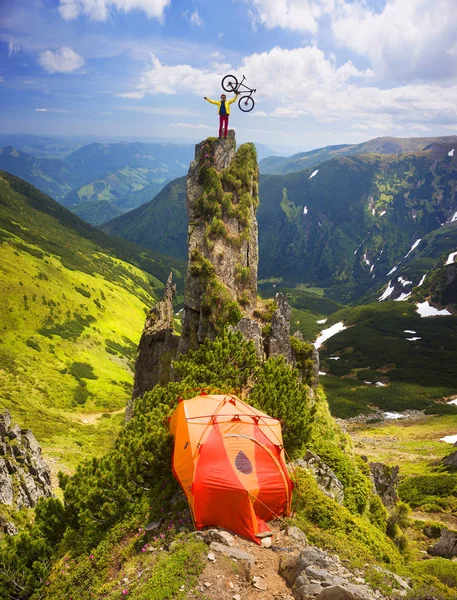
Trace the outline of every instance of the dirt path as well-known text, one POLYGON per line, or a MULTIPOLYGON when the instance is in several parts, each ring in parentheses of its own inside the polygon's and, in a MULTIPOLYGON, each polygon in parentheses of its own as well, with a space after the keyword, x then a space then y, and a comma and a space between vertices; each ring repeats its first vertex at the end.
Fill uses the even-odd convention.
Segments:
POLYGON ((448 529, 455 531, 457 531, 457 518, 456 516, 444 513, 427 513, 416 511, 412 513, 411 517, 420 521, 433 522, 439 523, 448 529))
MULTIPOLYGON (((285 554, 290 555, 288 551, 275 551, 269 548, 264 548, 254 543, 234 535, 235 542, 234 547, 250 554, 255 558, 255 564, 250 568, 245 561, 238 561, 224 556, 214 551, 215 561, 209 560, 199 580, 199 589, 206 600, 231 600, 238 595, 243 600, 293 600, 292 593, 278 572, 281 556, 285 554), (253 584, 253 577, 260 577, 258 585, 264 589, 258 589, 253 584)), ((298 553, 298 547, 295 549, 295 542, 279 530, 279 524, 268 523, 273 531, 273 546, 284 547, 291 551, 298 553)), ((212 552, 208 545, 208 554, 212 552)), ((197 598, 193 594, 190 598, 197 598)))
POLYGON ((78 413, 74 415, 78 421, 84 424, 88 424, 93 425, 101 418, 103 414, 116 415, 125 412, 125 407, 113 412, 106 411, 95 413, 78 413))

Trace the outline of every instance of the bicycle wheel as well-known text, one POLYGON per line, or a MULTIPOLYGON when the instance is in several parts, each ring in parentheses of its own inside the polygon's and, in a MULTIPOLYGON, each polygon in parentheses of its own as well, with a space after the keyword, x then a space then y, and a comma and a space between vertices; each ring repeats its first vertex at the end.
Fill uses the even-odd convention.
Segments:
POLYGON ((244 112, 250 112, 253 108, 255 104, 254 99, 250 96, 244 96, 239 99, 238 104, 239 108, 244 112))
POLYGON ((237 88, 238 84, 238 80, 237 79, 234 75, 226 75, 222 80, 221 84, 223 89, 228 92, 235 92, 237 88))

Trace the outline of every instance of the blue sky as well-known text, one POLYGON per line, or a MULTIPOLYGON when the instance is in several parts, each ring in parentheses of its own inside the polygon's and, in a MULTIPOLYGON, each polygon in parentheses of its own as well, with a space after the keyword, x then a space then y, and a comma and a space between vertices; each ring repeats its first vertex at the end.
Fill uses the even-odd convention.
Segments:
POLYGON ((204 95, 219 97, 221 77, 228 73, 247 76, 249 84, 257 88, 255 109, 246 115, 234 108, 230 125, 236 129, 238 141, 254 140, 274 147, 302 150, 338 143, 354 143, 389 134, 400 137, 457 134, 457 0, 17 0, 0 0, 0 133, 21 133, 169 138, 194 142, 214 133, 217 122, 216 108, 203 100, 204 95))

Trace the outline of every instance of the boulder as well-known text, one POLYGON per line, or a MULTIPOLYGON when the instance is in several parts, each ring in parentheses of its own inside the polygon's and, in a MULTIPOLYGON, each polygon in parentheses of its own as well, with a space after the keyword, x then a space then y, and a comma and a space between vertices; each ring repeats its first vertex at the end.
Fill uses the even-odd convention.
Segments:
POLYGON ((454 451, 442 460, 442 464, 447 467, 453 469, 457 469, 457 451, 454 451))
POLYGON ((338 585, 336 586, 331 586, 326 588, 317 596, 318 600, 354 600, 354 596, 352 592, 338 585))
POLYGON ((234 332, 241 332, 245 339, 254 343, 257 358, 260 360, 264 360, 265 355, 264 350, 264 343, 260 324, 256 321, 247 317, 243 317, 234 328, 230 327, 234 332))
POLYGON ((338 557, 330 555, 325 551, 313 546, 309 546, 302 550, 298 556, 283 558, 280 562, 279 573, 293 590, 295 598, 299 600, 315 600, 320 598, 332 600, 372 600, 383 597, 374 592, 361 578, 354 578, 353 574, 341 564, 338 557))
POLYGON ((344 490, 343 486, 330 467, 324 463, 320 457, 307 450, 305 457, 294 462, 294 465, 306 469, 312 473, 320 489, 328 496, 336 501, 340 504, 343 504, 344 498, 344 490))
POLYGON ((11 416, 8 410, 6 410, 2 413, 0 413, 0 436, 4 436, 9 430, 11 425, 11 416))
POLYGON ((235 547, 227 546, 218 542, 211 542, 210 549, 214 552, 220 553, 227 557, 246 562, 249 566, 253 566, 255 563, 255 557, 251 554, 243 551, 235 547))
POLYGON ((457 531, 451 531, 445 528, 441 529, 441 536, 437 543, 433 546, 428 549, 428 553, 434 556, 437 556, 445 558, 450 558, 457 557, 457 531))
POLYGON ((197 532, 198 537, 201 537, 205 543, 210 544, 213 542, 215 542, 229 546, 234 546, 234 539, 232 535, 226 531, 213 528, 197 532))
POLYGON ((13 486, 12 479, 8 471, 5 461, 0 457, 0 504, 3 504, 11 506, 13 503, 14 496, 13 491, 13 486))
MULTIPOLYGON (((42 457, 40 447, 31 430, 21 430, 18 424, 13 424, 9 412, 5 410, 0 416, 0 504, 11 506, 17 511, 23 507, 30 508, 34 507, 40 497, 48 497, 52 495, 50 471, 42 457)), ((17 533, 14 524, 8 523, 2 526, 5 533, 13 534, 17 533)))
POLYGON ((305 544, 307 543, 307 539, 305 534, 302 530, 295 526, 289 526, 286 528, 286 532, 289 537, 298 542, 305 544))
POLYGON ((397 490, 399 479, 399 467, 397 466, 391 467, 382 463, 369 463, 371 478, 376 492, 380 497, 383 503, 388 509, 392 509, 395 505, 398 499, 397 490))

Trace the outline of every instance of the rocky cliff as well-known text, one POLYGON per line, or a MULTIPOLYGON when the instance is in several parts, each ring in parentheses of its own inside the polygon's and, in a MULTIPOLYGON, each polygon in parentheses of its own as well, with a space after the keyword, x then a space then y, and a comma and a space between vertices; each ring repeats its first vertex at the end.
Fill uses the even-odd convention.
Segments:
POLYGON ((173 298, 176 291, 176 286, 172 284, 172 274, 170 273, 164 292, 163 300, 154 305, 147 316, 139 344, 135 368, 134 383, 132 397, 126 408, 126 421, 130 420, 133 415, 134 400, 146 391, 150 390, 157 384, 166 384, 170 378, 171 361, 176 355, 180 338, 174 332, 173 298))
POLYGON ((40 497, 48 497, 52 496, 50 472, 41 455, 41 449, 31 430, 24 430, 12 423, 9 411, 4 411, 0 416, 0 528, 6 533, 15 534, 16 530, 15 525, 9 522, 6 516, 10 511, 4 509, 18 510, 22 508, 33 508, 40 497))
POLYGON ((290 338, 291 309, 285 295, 277 294, 275 300, 265 302, 257 297, 258 233, 256 214, 258 203, 258 168, 254 144, 244 144, 237 151, 234 131, 230 130, 227 139, 209 138, 196 145, 195 160, 191 163, 187 177, 188 245, 188 265, 181 337, 173 333, 173 310, 172 303, 174 292, 170 277, 165 288, 164 299, 152 308, 147 317, 138 349, 133 394, 126 411, 126 421, 132 417, 134 400, 159 383, 166 384, 173 376, 172 361, 176 356, 198 348, 206 339, 214 339, 227 325, 254 343, 258 359, 262 361, 272 356, 283 355, 288 363, 298 367, 303 381, 313 387, 318 385, 318 353, 300 337, 290 338))
POLYGON ((180 354, 196 348, 207 338, 213 339, 226 323, 236 325, 242 317, 251 315, 256 307, 257 287, 258 243, 257 221, 255 215, 258 204, 258 169, 254 144, 244 144, 237 151, 234 131, 230 130, 227 139, 209 138, 196 146, 195 159, 191 164, 187 179, 188 241, 188 270, 184 305, 183 326, 179 349, 180 354))

